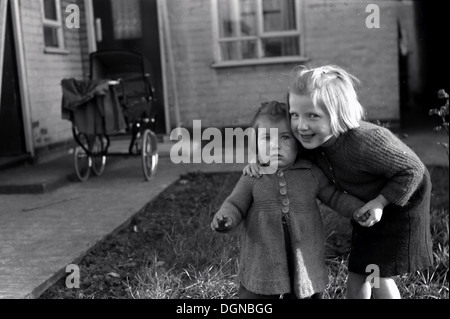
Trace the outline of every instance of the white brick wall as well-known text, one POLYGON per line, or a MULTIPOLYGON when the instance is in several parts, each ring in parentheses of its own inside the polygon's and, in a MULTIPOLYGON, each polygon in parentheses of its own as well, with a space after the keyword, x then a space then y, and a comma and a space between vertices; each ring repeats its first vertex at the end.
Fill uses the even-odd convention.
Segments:
POLYGON ((398 54, 397 31, 397 13, 399 5, 397 1, 333 1, 334 5, 328 0, 307 1, 306 8, 306 47, 314 65, 333 63, 342 66, 361 80, 360 99, 368 113, 368 118, 377 119, 399 120, 398 54), (369 14, 365 12, 366 6, 371 3, 376 3, 380 9, 380 29, 370 29, 366 27, 366 19, 369 14))
MULTIPOLYGON (((20 12, 24 42, 25 60, 27 72, 28 95, 29 93, 34 148, 38 151, 49 147, 55 144, 67 141, 72 139, 71 126, 70 122, 61 119, 61 103, 62 93, 60 83, 63 78, 81 78, 86 71, 83 70, 82 55, 87 53, 87 45, 82 45, 86 40, 86 28, 82 21, 80 29, 69 29, 64 27, 65 47, 69 54, 45 53, 40 1, 20 1, 20 12)), ((63 25, 67 14, 64 10, 68 4, 78 4, 81 10, 80 15, 84 17, 84 0, 62 0, 61 5, 63 25)))
MULTIPOLYGON (((210 0, 166 0, 168 7, 174 57, 180 114, 184 127, 192 127, 192 120, 201 119, 204 127, 214 126, 219 127, 242 126, 248 125, 256 109, 264 100, 284 100, 287 88, 288 73, 294 65, 293 63, 213 69, 210 64, 214 62, 211 8, 210 0)), ((399 119, 397 19, 400 2, 394 0, 348 1, 326 0, 306 0, 304 4, 305 14, 305 48, 309 63, 314 66, 331 63, 340 65, 362 80, 360 98, 368 113, 369 119, 375 119, 395 121, 399 119), (377 3, 381 11, 381 29, 368 29, 365 25, 367 14, 365 10, 368 3, 377 3)), ((88 72, 89 62, 83 0, 62 0, 63 21, 66 17, 65 8, 69 3, 78 4, 81 10, 81 29, 64 29, 67 55, 44 53, 43 32, 40 1, 20 1, 20 11, 22 23, 34 145, 35 149, 44 149, 56 144, 72 140, 71 123, 61 119, 61 90, 60 83, 63 78, 83 78, 88 72)), ((169 103, 172 127, 176 125, 174 113, 174 94, 169 71, 169 103)))
POLYGON ((181 120, 186 127, 192 126, 192 120, 201 118, 203 126, 216 126, 221 127, 230 126, 247 125, 251 119, 252 114, 262 101, 273 99, 284 99, 285 80, 280 71, 288 72, 291 66, 285 65, 231 68, 227 69, 214 69, 209 66, 214 62, 213 49, 213 36, 211 32, 211 6, 209 1, 186 0, 181 3, 177 1, 169 1, 170 21, 177 81, 181 120))
MULTIPOLYGON (((222 127, 248 124, 256 108, 264 101, 273 99, 284 100, 287 86, 287 74, 295 64, 282 64, 214 69, 209 66, 213 61, 213 39, 211 23, 211 5, 209 1, 196 0, 168 1, 168 5, 175 63, 181 119, 184 126, 191 127, 194 119, 202 119, 202 126, 215 126, 222 127)), ((305 48, 310 65, 338 64, 359 78, 362 82, 360 98, 368 113, 368 118, 395 121, 399 120, 399 110, 397 22, 398 1, 364 1, 308 0, 304 2, 305 16, 305 48), (365 22, 368 15, 365 10, 368 3, 377 3, 380 9, 380 29, 367 29, 365 22)), ((168 100, 172 109, 173 97, 168 100)))

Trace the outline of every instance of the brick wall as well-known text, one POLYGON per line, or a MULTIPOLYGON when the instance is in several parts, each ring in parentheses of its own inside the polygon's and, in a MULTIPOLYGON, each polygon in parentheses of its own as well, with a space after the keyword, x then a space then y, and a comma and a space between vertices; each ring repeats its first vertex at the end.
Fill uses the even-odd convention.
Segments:
MULTIPOLYGON (((211 9, 211 1, 199 0, 166 0, 168 9, 180 115, 183 126, 191 128, 193 120, 200 119, 204 127, 247 126, 256 109, 263 101, 285 99, 289 71, 295 64, 289 63, 266 65, 223 68, 219 69, 210 67, 214 60, 211 9)), ((361 79, 360 99, 367 110, 369 119, 374 119, 395 121, 399 119, 397 17, 402 1, 384 0, 364 1, 308 0, 304 3, 305 35, 305 51, 311 65, 315 66, 331 63, 340 65, 361 79), (368 3, 379 4, 381 17, 379 29, 368 29, 365 25, 367 14, 365 10, 368 3)), ((28 91, 30 102, 34 149, 45 149, 55 144, 72 141, 71 123, 61 119, 61 90, 60 83, 63 78, 82 78, 89 72, 88 49, 83 0, 62 0, 62 10, 63 22, 67 16, 65 9, 68 4, 78 4, 80 8, 81 29, 64 29, 65 44, 68 54, 56 54, 44 53, 43 31, 40 1, 20 1, 20 9, 23 32, 28 91)), ((173 85, 168 84, 171 127, 175 126, 174 106, 175 102, 173 85)), ((173 80, 169 71, 169 83, 173 80)))
MULTIPOLYGON (((278 65, 253 66, 218 69, 210 68, 214 61, 213 50, 213 37, 211 29, 211 5, 209 1, 194 0, 178 1, 168 1, 175 68, 181 121, 186 128, 192 126, 192 119, 202 119, 202 126, 211 126, 224 127, 245 125, 249 124, 252 115, 261 102, 273 99, 277 100, 284 99, 287 78, 283 73, 289 72, 291 65, 282 64, 278 65)), ((172 98, 168 101, 172 108, 173 104, 172 98)))
MULTIPOLYGON (((215 126, 219 127, 247 125, 257 107, 264 101, 273 99, 284 100, 287 84, 287 74, 295 64, 280 64, 213 69, 210 64, 214 61, 211 10, 211 5, 209 1, 198 0, 168 1, 168 7, 170 22, 181 121, 185 127, 191 127, 193 119, 201 119, 203 126, 215 126)), ((305 49, 310 65, 317 66, 330 63, 340 65, 361 80, 360 99, 367 111, 369 119, 374 119, 395 121, 399 119, 397 16, 399 2, 394 0, 384 1, 366 1, 304 0, 305 38, 305 49), (364 11, 369 3, 376 3, 380 9, 380 29, 370 29, 366 28, 366 19, 369 14, 364 11)), ((173 112, 174 99, 171 85, 169 103, 173 112)), ((171 115, 172 127, 176 124, 171 115)))
MULTIPOLYGON (((60 83, 63 78, 82 78, 87 71, 83 69, 83 56, 87 51, 87 44, 82 43, 87 41, 86 28, 82 23, 80 29, 69 29, 64 26, 64 34, 66 54, 44 52, 44 40, 40 1, 20 1, 20 12, 22 27, 24 46, 25 60, 27 72, 27 84, 30 103, 33 140, 35 150, 38 152, 53 145, 63 143, 72 139, 71 123, 61 119, 61 103, 62 93, 60 83)), ((84 17, 84 0, 62 0, 61 5, 63 26, 68 14, 64 11, 68 4, 77 4, 80 9, 80 16, 84 17)))
POLYGON ((397 20, 398 1, 342 1, 320 0, 309 0, 305 2, 306 45, 307 54, 311 59, 311 64, 316 65, 328 64, 330 63, 339 65, 353 74, 361 80, 361 86, 358 92, 362 104, 366 109, 369 119, 392 120, 399 120, 398 50, 397 20), (380 28, 366 28, 366 19, 370 13, 366 13, 366 6, 371 3, 378 4, 380 11, 380 28))

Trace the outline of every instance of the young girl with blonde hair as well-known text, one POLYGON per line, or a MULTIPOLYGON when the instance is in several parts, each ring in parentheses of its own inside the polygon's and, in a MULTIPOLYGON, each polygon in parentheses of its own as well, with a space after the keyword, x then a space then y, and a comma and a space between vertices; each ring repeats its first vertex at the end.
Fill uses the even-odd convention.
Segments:
MULTIPOLYGON (((430 232, 430 207, 431 185, 429 173, 425 166, 414 152, 388 129, 363 121, 364 110, 358 99, 355 87, 357 79, 338 66, 330 65, 316 68, 297 67, 292 70, 288 99, 291 128, 294 136, 309 153, 313 160, 335 184, 340 189, 367 202, 352 221, 353 229, 347 286, 347 298, 369 299, 373 294, 374 298, 396 299, 401 297, 393 277, 432 266, 432 242, 430 232), (375 275, 380 275, 372 282, 368 281, 375 275)), ((244 174, 259 176, 257 165, 250 164, 244 170, 244 174)))

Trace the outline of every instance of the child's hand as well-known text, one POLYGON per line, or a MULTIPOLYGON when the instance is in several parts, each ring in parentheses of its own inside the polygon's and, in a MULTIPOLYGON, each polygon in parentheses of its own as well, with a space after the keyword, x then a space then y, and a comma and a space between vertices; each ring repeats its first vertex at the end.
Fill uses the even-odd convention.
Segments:
POLYGON ((353 219, 358 222, 361 226, 368 227, 370 227, 374 225, 381 220, 382 214, 383 214, 383 210, 379 208, 375 208, 369 210, 365 212, 362 212, 359 210, 354 214, 353 219))
POLYGON ((230 230, 234 227, 232 218, 221 213, 215 215, 211 224, 212 231, 213 230, 214 230, 218 232, 225 232, 230 230))
POLYGON ((372 226, 381 220, 384 208, 388 203, 386 199, 380 194, 377 198, 367 203, 356 212, 353 216, 354 220, 358 222, 361 226, 368 227, 372 226))
POLYGON ((243 173, 245 175, 249 175, 247 176, 259 178, 261 175, 259 171, 259 167, 258 164, 254 163, 250 163, 244 168, 243 173))

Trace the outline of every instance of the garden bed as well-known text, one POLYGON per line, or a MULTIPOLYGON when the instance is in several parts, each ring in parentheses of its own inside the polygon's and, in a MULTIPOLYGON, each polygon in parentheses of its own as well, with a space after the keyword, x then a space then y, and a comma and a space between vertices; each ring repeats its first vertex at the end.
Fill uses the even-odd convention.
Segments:
MULTIPOLYGON (((91 250, 79 263, 80 273, 80 289, 67 289, 64 277, 42 295, 41 299, 66 299, 70 298, 85 299, 137 298, 162 299, 170 298, 225 299, 236 298, 237 290, 236 274, 238 265, 237 257, 239 249, 237 234, 231 235, 218 234, 210 230, 211 218, 231 191, 239 178, 241 173, 225 173, 209 174, 197 173, 183 176, 147 205, 144 210, 133 218, 132 222, 116 234, 108 236, 91 250)), ((435 269, 396 278, 403 298, 421 299, 425 298, 448 299, 448 205, 449 190, 448 167, 430 167, 433 182, 432 215, 432 232, 434 243, 435 269)), ((327 236, 326 249, 328 266, 330 270, 330 282, 325 293, 325 298, 339 299, 345 297, 345 282, 347 274, 346 262, 348 257, 351 228, 349 221, 336 213, 323 208, 322 212, 327 236)))

